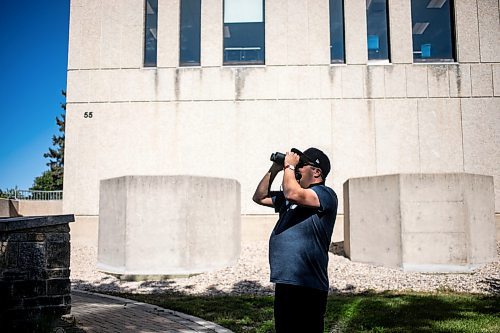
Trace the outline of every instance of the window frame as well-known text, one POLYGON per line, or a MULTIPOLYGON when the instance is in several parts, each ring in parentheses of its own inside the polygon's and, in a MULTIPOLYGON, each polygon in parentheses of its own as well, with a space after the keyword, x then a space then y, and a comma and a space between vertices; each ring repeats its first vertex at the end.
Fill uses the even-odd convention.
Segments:
POLYGON ((333 59, 332 56, 332 38, 331 34, 332 28, 331 30, 332 23, 331 6, 331 2, 336 0, 329 0, 329 18, 330 40, 330 64, 336 65, 341 64, 345 64, 346 62, 346 50, 345 43, 346 45, 345 24, 345 0, 337 0, 341 2, 342 6, 342 15, 341 13, 342 21, 342 37, 343 59, 333 59))
MULTIPOLYGON (((387 34, 387 58, 383 59, 370 59, 370 56, 368 46, 368 6, 366 6, 366 31, 367 43, 366 47, 367 55, 367 65, 382 64, 391 64, 391 42, 390 19, 390 15, 389 0, 385 0, 385 14, 386 22, 387 30, 386 28, 387 34)), ((365 6, 367 1, 365 0, 365 6)))
POLYGON ((143 61, 142 63, 144 68, 156 68, 158 63, 158 37, 157 39, 158 31, 158 0, 152 0, 156 2, 156 32, 154 54, 154 58, 152 62, 148 62, 147 55, 147 38, 148 30, 147 32, 148 26, 148 5, 150 0, 144 0, 144 21, 143 28, 144 26, 143 39, 143 61))
POLYGON ((194 67, 201 66, 201 18, 202 14, 201 12, 202 0, 198 0, 200 6, 199 27, 199 39, 198 41, 199 47, 198 62, 183 62, 181 58, 181 53, 182 25, 182 6, 183 0, 180 0, 179 3, 179 67, 194 67))
POLYGON ((224 41, 224 33, 225 23, 224 19, 225 15, 225 6, 226 0, 223 0, 222 3, 222 60, 222 66, 265 66, 266 62, 266 38, 265 34, 266 28, 265 24, 266 22, 265 16, 266 12, 265 4, 265 0, 261 0, 262 8, 262 24, 264 28, 262 39, 263 39, 263 58, 262 62, 248 61, 249 62, 243 61, 225 61, 225 51, 226 49, 224 41))
MULTIPOLYGON (((414 57, 413 40, 413 33, 412 34, 412 60, 414 64, 426 64, 433 63, 446 64, 455 63, 458 61, 457 56, 457 44, 456 42, 457 36, 455 12, 455 4, 453 0, 449 0, 450 20, 450 34, 451 50, 451 54, 452 58, 439 58, 417 59, 414 57)), ((411 22, 411 28, 413 32, 414 22, 413 21, 413 11, 411 10, 412 4, 414 0, 410 0, 411 22)))

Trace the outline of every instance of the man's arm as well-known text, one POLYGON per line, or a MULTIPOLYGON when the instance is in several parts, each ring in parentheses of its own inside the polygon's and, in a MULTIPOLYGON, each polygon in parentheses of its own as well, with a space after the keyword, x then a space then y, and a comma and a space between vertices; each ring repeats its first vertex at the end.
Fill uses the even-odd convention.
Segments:
POLYGON ((282 170, 282 166, 274 163, 269 170, 264 176, 258 185, 253 196, 253 201, 261 205, 269 207, 274 207, 274 205, 271 196, 270 198, 270 193, 271 185, 275 178, 278 173, 282 170))
MULTIPOLYGON (((318 196, 314 190, 310 189, 303 189, 297 181, 295 176, 295 172, 289 168, 284 169, 283 184, 283 191, 286 199, 300 206, 316 207, 314 208, 320 207, 320 201, 318 196)), ((285 165, 293 165, 295 168, 299 162, 300 158, 298 154, 292 153, 287 153, 285 160, 285 165)))

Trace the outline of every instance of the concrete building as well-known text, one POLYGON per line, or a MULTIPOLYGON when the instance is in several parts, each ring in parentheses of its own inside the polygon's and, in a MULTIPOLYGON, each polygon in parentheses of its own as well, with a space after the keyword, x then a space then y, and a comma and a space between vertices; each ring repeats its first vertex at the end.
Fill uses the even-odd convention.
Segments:
POLYGON ((82 223, 99 213, 99 180, 130 175, 191 175, 232 178, 241 182, 241 208, 243 214, 269 214, 273 212, 253 203, 251 198, 256 185, 270 165, 269 157, 272 152, 315 146, 325 151, 332 159, 332 171, 326 182, 339 194, 339 212, 342 213, 342 185, 348 178, 399 173, 446 173, 463 172, 494 176, 495 186, 495 211, 500 212, 500 44, 499 4, 498 0, 224 0, 71 0, 67 95, 65 171, 63 211, 75 214, 82 223))

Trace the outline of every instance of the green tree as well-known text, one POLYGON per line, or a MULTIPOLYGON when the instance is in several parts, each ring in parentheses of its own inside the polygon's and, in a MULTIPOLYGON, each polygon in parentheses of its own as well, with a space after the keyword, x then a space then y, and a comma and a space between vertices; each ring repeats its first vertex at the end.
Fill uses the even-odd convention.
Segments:
POLYGON ((14 196, 14 191, 18 188, 14 189, 10 188, 3 189, 5 190, 0 189, 0 198, 4 198, 6 199, 10 198, 14 196))
MULTIPOLYGON (((60 104, 63 112, 60 117, 56 117, 56 123, 58 126, 59 135, 53 135, 52 142, 53 147, 49 147, 49 151, 42 156, 49 159, 48 165, 49 170, 43 172, 41 176, 36 177, 31 190, 46 190, 44 191, 63 190, 64 162, 65 127, 65 122, 66 102, 60 104)), ((66 98, 66 92, 62 90, 62 95, 66 98)))

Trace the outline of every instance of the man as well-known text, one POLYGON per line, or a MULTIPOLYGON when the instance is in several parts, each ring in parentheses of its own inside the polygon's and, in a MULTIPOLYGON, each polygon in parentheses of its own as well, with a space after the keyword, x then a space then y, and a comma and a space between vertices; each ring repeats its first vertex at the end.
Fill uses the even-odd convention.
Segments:
POLYGON ((327 272, 328 260, 328 252, 336 216, 338 202, 335 192, 324 184, 330 169, 330 161, 322 151, 316 148, 309 148, 302 153, 296 148, 286 154, 283 166, 274 162, 257 187, 253 199, 258 204, 274 208, 279 214, 279 218, 272 232, 269 243, 269 257, 271 273, 271 282, 275 283, 275 295, 274 310, 276 333, 299 332, 303 333, 316 332, 323 332, 326 306, 329 285, 327 272), (284 170, 282 185, 282 191, 270 191, 272 183, 280 170, 284 170))

